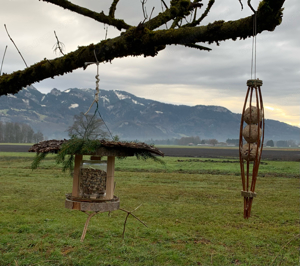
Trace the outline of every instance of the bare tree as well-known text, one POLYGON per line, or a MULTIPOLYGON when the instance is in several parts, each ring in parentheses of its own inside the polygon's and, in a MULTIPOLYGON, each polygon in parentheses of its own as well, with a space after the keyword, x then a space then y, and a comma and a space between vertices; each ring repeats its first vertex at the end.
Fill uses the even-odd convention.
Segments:
POLYGON ((82 112, 78 115, 74 115, 74 121, 73 125, 69 127, 67 131, 69 136, 71 137, 73 136, 85 139, 89 139, 106 138, 108 137, 108 133, 101 129, 105 126, 103 120, 96 117, 97 116, 89 115, 85 115, 82 112))
POLYGON ((36 143, 43 141, 44 139, 43 133, 40 131, 36 132, 38 133, 34 133, 33 138, 33 142, 36 143))
POLYGON ((214 146, 217 144, 218 144, 218 140, 216 139, 209 139, 208 143, 214 146))
MULTIPOLYGON (((111 0, 112 3, 107 16, 104 12, 96 12, 74 4, 66 0, 42 0, 42 2, 47 2, 90 18, 106 25, 112 26, 122 31, 119 36, 86 46, 81 46, 75 51, 51 60, 45 59, 23 70, 20 70, 10 74, 3 74, 0 78, 0 95, 5 95, 9 93, 16 93, 24 87, 47 78, 65 74, 79 68, 86 68, 85 62, 94 62, 96 53, 99 62, 109 62, 117 58, 142 55, 146 56, 155 56, 168 45, 176 44, 207 51, 211 49, 202 45, 204 43, 210 44, 231 39, 235 40, 238 38, 245 39, 253 35, 253 19, 256 15, 257 23, 257 34, 265 30, 272 31, 282 22, 282 6, 286 0, 262 0, 259 5, 257 12, 251 7, 255 14, 251 16, 246 17, 233 21, 228 21, 218 20, 212 23, 205 25, 201 25, 202 21, 208 14, 215 1, 216 0, 209 0, 206 8, 201 2, 201 0, 171 0, 168 5, 165 1, 161 0, 163 11, 152 17, 152 13, 149 18, 143 5, 143 10, 145 19, 137 25, 130 25, 123 20, 115 18, 115 13, 119 0, 111 0), (164 24, 171 26, 166 29, 161 29, 164 24)), ((249 7, 252 0, 247 0, 249 7)), ((225 7, 227 1, 222 1, 225 7)), ((131 5, 132 0, 127 3, 131 5)))

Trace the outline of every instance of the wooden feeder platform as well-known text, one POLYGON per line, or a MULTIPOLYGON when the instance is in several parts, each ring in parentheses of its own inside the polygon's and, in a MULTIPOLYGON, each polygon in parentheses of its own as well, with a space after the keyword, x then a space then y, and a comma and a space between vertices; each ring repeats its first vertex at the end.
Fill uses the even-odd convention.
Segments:
POLYGON ((86 211, 101 212, 99 213, 105 212, 109 212, 120 209, 120 200, 119 198, 115 196, 112 200, 91 200, 79 198, 72 197, 71 194, 67 194, 66 197, 65 203, 65 207, 69 209, 74 209, 74 205, 78 206, 78 210, 85 212, 86 211))

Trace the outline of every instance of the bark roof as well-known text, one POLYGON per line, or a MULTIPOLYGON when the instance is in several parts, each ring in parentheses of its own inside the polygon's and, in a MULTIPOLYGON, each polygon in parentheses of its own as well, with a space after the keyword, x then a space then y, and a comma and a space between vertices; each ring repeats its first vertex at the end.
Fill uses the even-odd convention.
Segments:
MULTIPOLYGON (((102 147, 114 149, 121 149, 119 150, 127 149, 133 152, 136 150, 141 151, 147 151, 153 153, 157 155, 164 156, 164 153, 162 152, 158 149, 153 146, 149 145, 145 143, 127 142, 108 141, 101 139, 103 140, 99 140, 101 148, 102 147)), ((60 149, 62 144, 63 144, 69 141, 65 139, 63 140, 51 140, 43 141, 33 145, 29 150, 29 152, 46 153, 57 153, 60 149)))

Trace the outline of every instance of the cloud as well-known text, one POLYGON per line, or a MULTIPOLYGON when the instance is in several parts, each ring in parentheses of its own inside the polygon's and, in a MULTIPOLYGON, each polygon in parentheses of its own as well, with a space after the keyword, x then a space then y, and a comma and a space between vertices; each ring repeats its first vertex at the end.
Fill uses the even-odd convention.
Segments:
MULTIPOLYGON (((252 39, 221 42, 220 46, 210 45, 212 52, 201 51, 181 46, 169 46, 154 58, 130 57, 112 60, 112 63, 100 64, 100 88, 109 90, 114 89, 125 90, 138 96, 169 103, 193 105, 200 104, 224 106, 234 112, 241 112, 242 106, 247 89, 246 81, 251 78, 251 65, 252 39)), ((46 58, 50 59, 57 56, 53 51, 53 46, 56 41, 53 31, 55 30, 61 42, 65 44, 66 52, 74 51, 79 46, 100 42, 105 36, 107 30, 104 26, 93 20, 44 2, 28 0, 9 0, 2 4, 0 11, 0 22, 7 25, 10 33, 29 65, 46 58)), ((300 5, 299 0, 290 0, 285 3, 283 22, 272 32, 265 31, 257 36, 257 54, 256 58, 257 70, 256 76, 263 80, 262 89, 265 105, 273 108, 278 111, 265 110, 267 117, 299 126, 300 115, 299 110, 300 95, 299 91, 300 57, 299 49, 300 43, 300 25, 298 21, 300 5)), ((86 71, 79 69, 70 74, 45 80, 34 85, 43 92, 47 92, 55 87, 61 90, 73 87, 86 88, 95 88, 96 65, 90 65, 86 71)), ((238 1, 234 0, 217 1, 203 22, 204 25, 215 20, 234 20, 253 14, 245 2, 243 11, 238 1)), ((7 37, 4 28, 0 29, 0 56, 7 43, 9 46, 4 64, 3 71, 8 73, 25 67, 19 55, 7 37)), ((140 1, 131 2, 123 0, 119 2, 116 14, 116 18, 124 18, 127 23, 136 25, 144 19, 140 1)), ((98 12, 103 10, 107 15, 111 1, 98 1, 72 0, 73 3, 84 6, 98 12)), ((160 1, 148 0, 146 6, 149 15, 154 5, 153 17, 161 11, 160 1)), ((120 32, 109 26, 108 33, 108 38, 113 38, 120 32)), ((259 0, 250 1, 254 7, 258 6, 259 0)), ((207 5, 208 0, 202 2, 207 5)))

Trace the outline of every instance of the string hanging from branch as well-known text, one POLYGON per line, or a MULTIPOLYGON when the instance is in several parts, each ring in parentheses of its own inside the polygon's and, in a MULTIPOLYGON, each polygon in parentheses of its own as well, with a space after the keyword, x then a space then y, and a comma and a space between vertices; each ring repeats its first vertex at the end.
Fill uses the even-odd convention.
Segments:
POLYGON ((100 63, 97 58, 95 50, 94 49, 94 54, 96 61, 97 62, 87 62, 85 63, 85 67, 92 64, 96 64, 97 68, 97 73, 95 77, 96 79, 96 90, 93 102, 92 103, 87 111, 84 115, 87 115, 91 109, 95 102, 96 104, 96 108, 93 116, 90 122, 90 124, 97 113, 98 113, 99 117, 100 117, 107 129, 110 135, 112 140, 114 140, 114 138, 112 134, 104 120, 101 115, 99 109, 99 103, 98 105, 99 99, 99 93, 100 95, 99 84, 100 81, 99 76, 99 65, 100 63))

